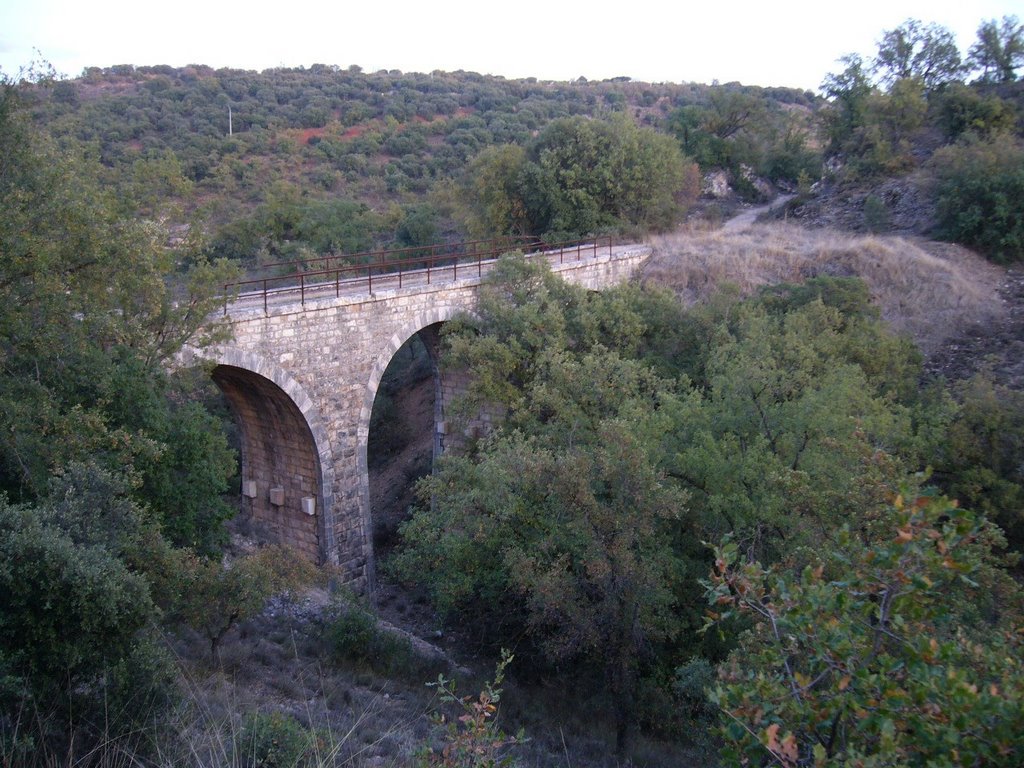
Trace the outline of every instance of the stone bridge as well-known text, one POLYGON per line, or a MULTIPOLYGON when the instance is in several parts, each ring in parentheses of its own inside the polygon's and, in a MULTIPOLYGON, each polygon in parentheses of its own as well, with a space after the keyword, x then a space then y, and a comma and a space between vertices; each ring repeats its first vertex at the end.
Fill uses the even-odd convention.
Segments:
MULTIPOLYGON (((261 290, 243 294, 225 305, 224 315, 232 330, 232 341, 203 351, 185 350, 183 363, 212 362, 212 377, 228 399, 241 432, 241 507, 270 540, 293 546, 314 561, 339 565, 346 580, 359 590, 373 590, 374 573, 367 454, 370 419, 377 388, 392 357, 416 333, 434 354, 439 326, 457 314, 473 311, 479 286, 492 260, 472 264, 387 275, 305 284, 280 291, 261 290)), ((548 258, 553 270, 567 281, 597 291, 629 280, 650 254, 647 246, 613 246, 607 243, 537 254, 531 258, 548 258)), ((435 451, 440 449, 446 429, 442 388, 435 362, 435 451)))

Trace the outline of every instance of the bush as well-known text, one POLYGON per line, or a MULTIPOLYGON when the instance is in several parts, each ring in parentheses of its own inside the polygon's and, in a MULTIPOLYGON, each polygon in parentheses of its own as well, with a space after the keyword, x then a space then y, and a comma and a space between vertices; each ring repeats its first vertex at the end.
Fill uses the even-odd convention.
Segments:
POLYGON ((941 453, 932 460, 936 479, 946 491, 1000 526, 1006 535, 1008 549, 1024 553, 1024 393, 996 384, 988 373, 981 373, 957 385, 954 391, 960 407, 941 446, 941 453))
POLYGON ((212 659, 219 660, 220 645, 225 636, 240 622, 251 619, 263 611, 270 598, 283 592, 298 590, 314 582, 319 575, 313 564, 292 548, 275 545, 266 547, 238 559, 226 566, 218 560, 200 558, 187 552, 180 559, 183 587, 176 608, 180 618, 195 629, 202 631, 209 641, 212 659))
POLYGON ((675 678, 672 685, 672 689, 684 717, 693 725, 709 725, 717 716, 717 709, 708 698, 707 691, 714 682, 715 670, 708 660, 700 657, 694 657, 676 669, 675 678))
POLYGON ((278 712, 267 713, 255 712, 246 716, 234 747, 234 764, 242 767, 275 768, 298 768, 309 764, 315 753, 315 736, 290 715, 278 712))
POLYGON ((886 231, 889 227, 889 215, 884 201, 876 195, 869 195, 865 198, 863 212, 864 224, 867 230, 873 233, 880 233, 886 231))
POLYGON ((146 632, 157 616, 147 578, 133 568, 153 531, 113 477, 90 467, 74 467, 51 485, 50 494, 39 506, 11 505, 0 495, 0 764, 49 764, 55 755, 84 755, 93 750, 142 752, 152 731, 147 727, 175 698, 173 663, 146 632))
POLYGON ((325 627, 323 636, 331 659, 336 663, 366 667, 379 674, 390 676, 398 674, 415 675, 423 665, 418 661, 410 640, 380 628, 374 615, 365 609, 353 604, 344 606, 338 605, 334 615, 325 627))
POLYGON ((934 176, 939 236, 978 249, 999 264, 1024 260, 1024 149, 1012 136, 1000 135, 986 141, 976 141, 944 148, 934 154, 931 165, 934 176))
POLYGON ((942 497, 899 498, 874 527, 874 540, 865 542, 845 527, 837 534, 836 546, 818 566, 808 565, 800 575, 779 566, 769 570, 742 557, 733 541, 716 550, 715 571, 706 583, 710 625, 739 614, 755 622, 722 668, 712 698, 723 710, 724 765, 759 764, 853 766, 878 765, 963 765, 1020 766, 1022 757, 1024 673, 1020 652, 1021 588, 991 564, 990 545, 999 539, 998 532, 942 497), (1000 607, 984 617, 975 607, 994 599, 1000 607))
POLYGON ((994 95, 984 95, 977 90, 961 84, 955 84, 939 96, 938 111, 938 121, 949 140, 955 140, 969 132, 985 138, 994 134, 1013 131, 1016 120, 1013 104, 994 95))
POLYGON ((131 571, 101 544, 77 544, 67 532, 43 522, 37 508, 10 506, 0 497, 0 649, 9 669, 26 677, 37 694, 52 686, 73 688, 96 680, 111 664, 130 654, 137 633, 155 615, 145 578, 131 571))

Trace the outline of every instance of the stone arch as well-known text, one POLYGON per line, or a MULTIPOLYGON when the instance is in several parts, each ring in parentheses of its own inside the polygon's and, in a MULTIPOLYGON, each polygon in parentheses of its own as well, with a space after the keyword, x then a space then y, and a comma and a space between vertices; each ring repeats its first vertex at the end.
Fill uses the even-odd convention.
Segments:
POLYGON ((212 365, 212 378, 228 399, 242 433, 242 503, 255 519, 268 527, 272 538, 279 542, 293 545, 318 562, 337 563, 334 492, 335 470, 331 447, 323 421, 316 407, 302 386, 288 372, 257 355, 232 348, 221 348, 212 354, 206 353, 201 358, 212 365), (303 508, 309 498, 314 500, 313 516, 303 508), (282 490, 271 495, 271 488, 282 490))
POLYGON ((359 467, 364 476, 367 468, 366 459, 366 451, 371 413, 378 388, 390 361, 406 342, 416 334, 431 326, 442 324, 457 316, 466 314, 465 310, 451 307, 440 307, 427 312, 418 313, 412 321, 406 324, 390 337, 383 350, 377 357, 371 369, 370 376, 364 392, 357 431, 360 446, 359 467))
MULTIPOLYGON (((390 362, 402 347, 415 335, 452 319, 466 314, 465 310, 457 307, 443 306, 419 313, 390 337, 373 364, 364 392, 357 429, 357 468, 360 479, 360 506, 363 516, 362 524, 367 537, 368 561, 374 564, 371 511, 368 458, 369 428, 373 407, 381 381, 390 362)), ((435 390, 435 425, 440 417, 440 392, 438 386, 435 390)), ((434 354, 429 342, 426 347, 434 354)))

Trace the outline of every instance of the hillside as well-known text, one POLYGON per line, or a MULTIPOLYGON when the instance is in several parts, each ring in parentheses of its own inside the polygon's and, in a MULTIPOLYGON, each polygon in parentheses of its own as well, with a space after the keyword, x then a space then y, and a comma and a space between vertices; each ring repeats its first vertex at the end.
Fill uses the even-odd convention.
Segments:
POLYGON ((216 254, 252 263, 261 251, 278 259, 328 251, 352 252, 466 237, 464 215, 455 191, 470 161, 485 148, 508 144, 525 146, 555 120, 573 117, 604 119, 619 114, 665 133, 682 110, 755 107, 759 121, 757 142, 769 148, 795 132, 810 138, 819 98, 797 89, 639 83, 621 79, 605 82, 512 80, 466 72, 420 74, 382 71, 373 73, 316 64, 308 69, 279 69, 256 72, 201 67, 119 67, 87 70, 84 76, 34 89, 33 117, 65 146, 80 147, 99 163, 104 182, 141 215, 158 218, 180 233, 186 224, 200 222, 216 254))

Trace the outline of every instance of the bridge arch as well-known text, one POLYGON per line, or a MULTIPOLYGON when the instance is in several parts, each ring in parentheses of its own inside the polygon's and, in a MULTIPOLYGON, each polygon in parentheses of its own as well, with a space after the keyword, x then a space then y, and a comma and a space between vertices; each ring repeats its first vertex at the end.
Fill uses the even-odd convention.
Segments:
POLYGON ((467 316, 466 309, 446 306, 416 314, 411 321, 406 323, 388 339, 381 352, 377 355, 372 367, 365 391, 359 418, 359 436, 364 445, 368 432, 371 413, 380 383, 390 362, 405 343, 418 333, 432 326, 438 326, 458 316, 467 316))
MULTIPOLYGON (((400 350, 414 337, 420 334, 432 362, 434 381, 434 461, 439 456, 443 448, 441 443, 444 417, 443 391, 437 356, 439 351, 439 332, 441 325, 457 316, 466 316, 465 308, 441 306, 416 314, 386 341, 371 367, 369 379, 364 390, 357 430, 358 437, 357 466, 360 479, 361 509, 364 515, 363 529, 368 532, 373 530, 373 526, 370 494, 369 459, 368 453, 371 417, 381 382, 390 364, 400 350)), ((367 536, 371 548, 368 557, 371 573, 375 573, 375 554, 372 550, 372 537, 367 536)))
POLYGON ((337 550, 335 546, 334 461, 326 429, 316 407, 302 386, 286 371, 255 354, 231 348, 222 348, 205 360, 213 365, 211 376, 228 401, 242 435, 241 458, 242 483, 241 508, 272 541, 291 545, 315 562, 337 563, 337 550))

